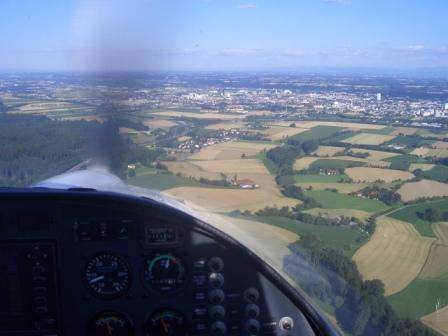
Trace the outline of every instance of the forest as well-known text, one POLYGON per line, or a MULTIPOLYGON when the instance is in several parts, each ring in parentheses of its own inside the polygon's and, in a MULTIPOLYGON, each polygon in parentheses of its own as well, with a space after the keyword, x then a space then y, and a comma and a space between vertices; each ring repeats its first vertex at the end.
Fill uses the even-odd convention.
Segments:
POLYGON ((166 153, 161 149, 150 150, 134 144, 119 135, 118 126, 113 123, 99 123, 95 121, 57 121, 41 116, 32 116, 0 114, 0 186, 5 187, 15 186, 16 187, 25 186, 64 172, 74 166, 90 158, 99 158, 109 165, 112 171, 121 177, 125 176, 128 162, 138 162, 149 164, 166 153))

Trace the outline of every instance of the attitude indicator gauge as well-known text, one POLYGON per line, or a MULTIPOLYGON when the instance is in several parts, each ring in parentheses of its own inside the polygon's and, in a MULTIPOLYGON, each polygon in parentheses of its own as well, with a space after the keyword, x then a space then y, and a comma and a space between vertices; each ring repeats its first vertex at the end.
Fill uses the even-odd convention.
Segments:
POLYGON ((181 259, 170 254, 162 254, 164 255, 159 255, 152 259, 147 259, 144 261, 143 278, 145 285, 150 289, 157 292, 170 293, 175 292, 182 288, 186 279, 186 272, 181 259))
POLYGON ((92 257, 87 263, 84 274, 84 282, 91 293, 95 296, 102 299, 113 299, 121 296, 126 293, 130 286, 131 282, 131 275, 129 266, 123 258, 112 253, 104 252, 92 257))

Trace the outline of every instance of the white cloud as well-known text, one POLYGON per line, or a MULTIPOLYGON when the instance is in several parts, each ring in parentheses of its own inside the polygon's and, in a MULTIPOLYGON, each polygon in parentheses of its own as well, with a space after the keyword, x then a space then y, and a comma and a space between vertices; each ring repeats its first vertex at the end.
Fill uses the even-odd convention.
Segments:
POLYGON ((238 6, 239 9, 248 10, 256 9, 257 7, 257 5, 255 4, 242 4, 238 6))

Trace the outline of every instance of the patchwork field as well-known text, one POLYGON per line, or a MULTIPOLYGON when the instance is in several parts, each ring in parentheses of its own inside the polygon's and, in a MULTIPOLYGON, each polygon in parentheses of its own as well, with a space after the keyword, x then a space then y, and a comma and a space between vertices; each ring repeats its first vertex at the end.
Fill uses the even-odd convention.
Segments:
POLYGON ((439 223, 434 223, 432 226, 433 231, 435 234, 438 240, 438 243, 443 244, 448 246, 448 222, 437 222, 439 223))
POLYGON ((322 208, 335 209, 341 209, 346 208, 365 211, 368 212, 377 212, 386 209, 387 207, 385 204, 379 201, 366 198, 362 198, 348 195, 342 194, 335 192, 323 190, 313 190, 311 191, 305 191, 305 195, 310 197, 314 199, 322 205, 322 208))
POLYGON ((406 127, 397 127, 395 131, 390 134, 391 135, 397 136, 400 135, 412 135, 418 132, 419 130, 418 128, 406 127))
POLYGON ((428 326, 443 335, 448 335, 448 306, 445 306, 445 307, 421 318, 421 321, 428 326))
POLYGON ((312 128, 304 132, 298 134, 293 137, 295 139, 301 141, 315 140, 316 141, 330 137, 335 134, 343 130, 343 128, 334 126, 326 126, 320 125, 312 128))
POLYGON ((240 129, 245 127, 245 124, 243 123, 225 122, 221 123, 219 123, 206 126, 205 129, 214 130, 223 130, 240 129))
MULTIPOLYGON (((247 156, 254 156, 263 151, 268 150, 276 145, 268 143, 251 142, 239 141, 231 141, 229 142, 223 142, 215 145, 209 146, 203 148, 198 152, 193 154, 189 159, 192 160, 226 160, 233 159, 235 160, 240 159, 243 154, 247 156)), ((244 162, 247 160, 245 158, 244 162)))
POLYGON ((245 115, 238 115, 218 113, 205 113, 207 112, 202 113, 202 112, 198 113, 190 112, 168 111, 165 111, 161 112, 155 112, 151 114, 166 117, 183 117, 199 119, 209 119, 232 120, 236 120, 240 119, 240 120, 245 118, 245 115))
POLYGON ((303 157, 301 158, 296 160, 293 167, 294 170, 300 170, 309 168, 310 164, 319 159, 320 158, 314 157, 303 157))
POLYGON ((192 177, 197 179, 204 178, 214 180, 221 180, 221 175, 217 172, 213 172, 207 171, 199 167, 199 166, 188 161, 166 161, 162 162, 168 169, 170 171, 174 174, 180 174, 185 177, 192 177))
POLYGON ((402 200, 406 202, 421 198, 427 197, 426 198, 438 196, 448 196, 448 184, 430 180, 420 180, 422 181, 405 183, 397 192, 401 195, 402 200))
POLYGON ((268 135, 269 138, 274 141, 281 140, 286 138, 291 137, 297 134, 307 131, 308 130, 304 128, 292 127, 271 127, 263 132, 264 134, 268 135))
POLYGON ((433 278, 443 280, 448 280, 448 265, 447 261, 448 253, 448 246, 444 245, 435 245, 431 248, 431 252, 419 276, 421 278, 433 278))
POLYGON ((325 146, 319 146, 317 150, 313 153, 319 156, 323 156, 324 157, 328 156, 332 156, 338 152, 345 150, 344 149, 344 147, 325 146))
POLYGON ((365 211, 352 209, 330 209, 315 208, 304 211, 304 212, 317 216, 336 216, 355 217, 363 221, 367 220, 371 215, 371 213, 365 211))
POLYGON ((355 145, 379 145, 385 142, 392 140, 395 136, 379 134, 365 133, 359 133, 347 139, 343 140, 343 142, 348 143, 355 145))
POLYGON ((355 167, 351 168, 347 168, 345 171, 347 175, 355 181, 366 182, 373 182, 378 181, 391 182, 397 180, 408 180, 413 178, 414 176, 412 173, 404 171, 389 169, 376 168, 366 167, 355 167))
POLYGON ((378 279, 382 280, 385 286, 385 295, 391 295, 400 291, 409 284, 416 278, 423 266, 429 253, 430 247, 435 240, 431 238, 422 237, 411 224, 387 217, 382 216, 377 218, 377 227, 375 232, 367 244, 363 246, 357 251, 353 257, 361 273, 365 279, 378 279))
POLYGON ((425 147, 419 147, 412 151, 411 154, 423 157, 448 157, 448 150, 446 149, 433 149, 425 147))
POLYGON ((201 160, 195 161, 195 165, 196 165, 202 169, 211 172, 228 174, 237 173, 250 173, 265 174, 269 174, 266 168, 259 160, 253 159, 243 159, 245 160, 238 159, 233 160, 210 160, 212 161, 201 160))
POLYGON ((305 182, 303 183, 296 183, 295 185, 299 186, 304 189, 311 187, 313 191, 314 190, 336 189, 339 193, 347 194, 353 192, 355 192, 367 186, 367 184, 357 183, 309 183, 305 182))
POLYGON ((359 148, 351 148, 351 150, 355 153, 367 153, 369 154, 368 159, 375 160, 382 160, 393 157, 401 154, 397 153, 389 152, 384 151, 370 150, 359 148))
MULTIPOLYGON (((350 162, 356 162, 365 164, 367 166, 372 167, 376 167, 385 168, 389 167, 391 163, 386 161, 376 160, 378 159, 364 158, 359 158, 351 156, 334 156, 329 158, 325 158, 325 160, 344 160, 350 162)), ((337 168, 339 167, 335 167, 333 168, 337 168)))
POLYGON ((414 170, 419 169, 423 171, 426 171, 431 169, 436 165, 432 164, 416 163, 411 163, 409 169, 409 171, 413 172, 414 170))
POLYGON ((144 125, 151 128, 151 129, 164 128, 169 128, 177 125, 178 124, 170 120, 162 119, 156 119, 154 120, 148 120, 143 122, 144 125))
MULTIPOLYGON (((184 187, 170 189, 165 191, 166 194, 178 199, 183 200, 188 206, 192 206, 194 208, 198 206, 213 211, 229 211, 237 209, 244 209, 248 208, 255 209, 256 207, 263 208, 269 203, 274 204, 284 202, 285 198, 268 190, 261 188, 252 190, 236 189, 208 188, 184 187)), ((292 200, 296 205, 298 200, 292 200)))
POLYGON ((434 143, 433 146, 434 147, 438 149, 446 149, 444 150, 448 149, 448 142, 438 141, 434 143))

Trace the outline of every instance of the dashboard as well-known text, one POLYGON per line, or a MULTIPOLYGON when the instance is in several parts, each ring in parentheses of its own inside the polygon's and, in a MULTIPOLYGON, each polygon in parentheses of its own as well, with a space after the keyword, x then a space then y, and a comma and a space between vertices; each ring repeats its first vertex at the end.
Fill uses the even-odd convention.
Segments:
POLYGON ((123 336, 146 335, 316 335, 321 331, 306 303, 299 299, 279 276, 243 246, 210 226, 178 210, 148 199, 89 191, 75 191, 24 190, 0 192, 0 335, 49 335, 123 336))

